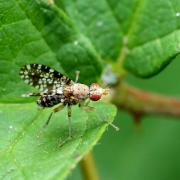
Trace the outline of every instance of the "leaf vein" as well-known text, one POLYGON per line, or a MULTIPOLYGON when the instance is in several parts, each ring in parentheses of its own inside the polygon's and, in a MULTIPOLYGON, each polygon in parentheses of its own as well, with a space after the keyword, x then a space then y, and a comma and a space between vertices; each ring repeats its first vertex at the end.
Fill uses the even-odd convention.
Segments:
POLYGON ((135 3, 134 14, 133 12, 131 18, 127 32, 125 34, 123 39, 124 39, 123 45, 121 49, 120 48, 120 53, 118 59, 118 63, 121 67, 122 65, 123 64, 125 59, 126 59, 127 53, 126 55, 126 50, 128 46, 128 40, 133 31, 134 27, 138 24, 137 23, 139 16, 144 0, 138 0, 136 4, 135 3))
MULTIPOLYGON (((57 55, 55 51, 53 49, 48 43, 46 39, 46 37, 45 39, 41 31, 40 32, 34 23, 33 23, 31 19, 27 14, 25 10, 23 9, 19 3, 19 0, 16 0, 17 4, 21 9, 24 13, 31 23, 39 33, 47 46, 54 55, 56 58, 57 59, 58 59, 57 55)), ((58 60, 57 62, 60 64, 60 63, 58 60)))
POLYGON ((34 123, 42 113, 42 111, 40 112, 38 112, 32 120, 32 121, 25 126, 17 135, 14 139, 12 144, 9 145, 0 156, 1 157, 2 157, 7 154, 8 154, 10 155, 16 146, 19 142, 25 135, 28 130, 34 123))

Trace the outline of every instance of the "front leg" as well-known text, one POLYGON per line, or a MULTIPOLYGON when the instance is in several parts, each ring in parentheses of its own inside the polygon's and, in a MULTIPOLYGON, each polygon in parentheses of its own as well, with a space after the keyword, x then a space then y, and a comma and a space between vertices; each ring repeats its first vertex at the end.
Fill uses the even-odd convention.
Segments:
POLYGON ((87 111, 91 111, 95 109, 94 107, 88 106, 89 102, 87 103, 81 102, 80 104, 79 102, 79 107, 84 110, 87 111))
MULTIPOLYGON (((95 109, 95 108, 87 105, 87 103, 81 102, 80 104, 79 102, 79 107, 84 110, 87 111, 91 111, 95 109)), ((119 127, 115 126, 114 124, 107 121, 108 120, 102 120, 107 123, 109 124, 107 125, 109 125, 115 129, 117 131, 119 131, 119 127)), ((88 103, 89 105, 89 100, 88 103)))
POLYGON ((67 107, 68 112, 68 116, 69 126, 69 137, 71 140, 72 136, 72 130, 71 123, 72 111, 71 106, 69 103, 67 107))
POLYGON ((75 83, 77 83, 79 78, 80 72, 81 71, 76 71, 76 74, 75 83))
POLYGON ((53 110, 50 114, 47 121, 46 122, 44 126, 45 128, 49 123, 53 114, 60 111, 64 108, 64 104, 60 104, 60 105, 53 109, 53 110))
POLYGON ((69 134, 68 138, 67 138, 60 143, 59 146, 60 147, 61 147, 70 140, 72 139, 72 132, 71 121, 72 111, 71 106, 69 103, 67 106, 67 110, 69 125, 69 134))

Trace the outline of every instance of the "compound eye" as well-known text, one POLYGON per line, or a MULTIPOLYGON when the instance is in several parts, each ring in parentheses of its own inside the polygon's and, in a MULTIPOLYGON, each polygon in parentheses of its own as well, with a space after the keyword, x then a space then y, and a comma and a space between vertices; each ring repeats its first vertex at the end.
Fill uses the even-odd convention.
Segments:
POLYGON ((89 98, 93 101, 99 101, 97 100, 101 99, 102 93, 102 88, 98 85, 100 84, 94 83, 92 85, 91 83, 90 90, 90 97, 89 98))
POLYGON ((93 93, 95 94, 91 94, 90 97, 90 99, 93 101, 98 101, 101 97, 101 95, 99 94, 93 93))

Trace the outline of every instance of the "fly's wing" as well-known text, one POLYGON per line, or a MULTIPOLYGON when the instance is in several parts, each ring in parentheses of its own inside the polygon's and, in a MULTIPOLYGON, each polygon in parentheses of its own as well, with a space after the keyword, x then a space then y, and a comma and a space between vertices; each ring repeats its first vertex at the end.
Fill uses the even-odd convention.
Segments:
POLYGON ((29 64, 22 67, 21 68, 19 73, 21 78, 22 79, 28 84, 40 90, 41 91, 47 91, 54 90, 62 86, 71 84, 73 81, 67 77, 57 71, 46 66, 41 64, 29 64))

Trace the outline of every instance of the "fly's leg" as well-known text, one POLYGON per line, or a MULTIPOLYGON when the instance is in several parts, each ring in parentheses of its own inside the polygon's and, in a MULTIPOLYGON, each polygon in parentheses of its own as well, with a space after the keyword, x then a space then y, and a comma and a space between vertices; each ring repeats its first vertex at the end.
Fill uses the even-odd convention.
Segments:
POLYGON ((41 94, 39 93, 25 93, 27 94, 23 94, 20 96, 24 97, 37 96, 41 96, 41 94))
POLYGON ((48 119, 44 125, 45 128, 49 123, 51 119, 53 114, 60 111, 64 108, 64 104, 60 104, 58 107, 54 108, 52 112, 50 114, 48 118, 48 119))
MULTIPOLYGON (((95 109, 95 108, 87 105, 83 103, 79 103, 79 107, 84 110, 87 111, 91 111, 95 109)), ((108 120, 103 120, 103 121, 112 127, 117 131, 119 131, 119 127, 115 126, 114 124, 107 121, 108 120)), ((88 101, 88 103, 89 103, 89 102, 88 101)))
POLYGON ((79 104, 79 107, 84 110, 90 112, 88 111, 92 111, 96 108, 89 106, 79 104))
POLYGON ((82 109, 86 111, 91 111, 95 109, 94 107, 88 106, 89 102, 88 103, 88 104, 83 102, 81 103, 79 103, 79 107, 82 109))
POLYGON ((44 128, 48 126, 49 123, 54 112, 51 112, 49 116, 47 121, 46 122, 43 127, 44 127, 44 128))
POLYGON ((60 104, 59 106, 54 109, 53 110, 50 114, 46 122, 43 127, 43 129, 39 130, 37 134, 38 137, 42 135, 44 130, 44 128, 46 128, 50 121, 52 117, 52 116, 54 113, 59 111, 63 109, 64 108, 64 104, 60 104))
MULTIPOLYGON (((83 104, 85 103, 79 103, 79 107, 84 110, 87 111, 91 111, 95 109, 96 108, 89 106, 83 104)), ((117 131, 119 131, 119 127, 115 126, 114 124, 107 121, 108 120, 104 120, 102 121, 106 123, 115 129, 117 131)), ((88 103, 89 103, 89 102, 88 101, 88 103)), ((105 118, 104 117, 104 119, 105 119, 105 118)))
POLYGON ((71 113, 72 109, 71 111, 71 106, 72 105, 68 104, 67 109, 68 114, 69 128, 69 134, 68 138, 67 138, 61 142, 58 146, 61 147, 67 142, 72 139, 72 130, 71 123, 71 119, 72 111, 71 113))
POLYGON ((86 100, 84 104, 86 105, 84 106, 88 106, 90 102, 89 98, 88 100, 86 100))
POLYGON ((68 114, 69 128, 69 137, 71 140, 72 136, 72 131, 71 122, 71 118, 72 114, 71 105, 68 104, 67 109, 68 107, 68 114))
POLYGON ((81 71, 76 71, 76 74, 75 83, 77 83, 79 78, 80 72, 81 71))

